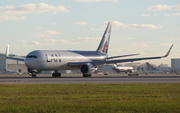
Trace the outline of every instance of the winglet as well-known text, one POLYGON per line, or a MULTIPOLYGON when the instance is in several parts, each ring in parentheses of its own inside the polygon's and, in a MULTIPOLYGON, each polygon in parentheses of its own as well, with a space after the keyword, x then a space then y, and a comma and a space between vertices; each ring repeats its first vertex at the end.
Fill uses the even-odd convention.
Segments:
POLYGON ((170 48, 166 54, 166 55, 161 58, 166 57, 169 55, 172 48, 174 44, 172 44, 170 48))
POLYGON ((8 57, 9 57, 9 45, 7 45, 6 50, 5 56, 8 57))

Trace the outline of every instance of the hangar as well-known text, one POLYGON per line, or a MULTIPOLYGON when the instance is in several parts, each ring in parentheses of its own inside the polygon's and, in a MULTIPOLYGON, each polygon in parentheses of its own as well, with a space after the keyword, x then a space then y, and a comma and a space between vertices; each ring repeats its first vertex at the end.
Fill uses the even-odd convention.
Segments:
MULTIPOLYGON (((24 62, 15 60, 6 59, 5 54, 0 53, 0 69, 1 73, 3 71, 15 71, 22 74, 27 74, 27 68, 24 62)), ((9 56, 18 58, 22 58, 22 57, 14 55, 15 54, 10 54, 9 56)))

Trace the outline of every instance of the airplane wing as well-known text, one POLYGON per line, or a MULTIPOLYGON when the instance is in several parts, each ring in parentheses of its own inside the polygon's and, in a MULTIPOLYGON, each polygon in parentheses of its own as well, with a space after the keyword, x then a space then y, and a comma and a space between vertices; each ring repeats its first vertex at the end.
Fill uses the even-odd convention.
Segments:
POLYGON ((126 62, 130 62, 144 60, 156 59, 160 59, 168 56, 173 46, 173 43, 172 45, 166 54, 167 55, 156 57, 150 57, 140 58, 126 59, 113 60, 103 61, 97 61, 83 62, 70 62, 66 64, 71 67, 78 66, 83 65, 81 64, 91 63, 93 65, 108 64, 119 63, 126 62))
POLYGON ((126 55, 116 56, 108 57, 105 59, 111 59, 115 58, 124 57, 131 56, 138 55, 140 54, 128 54, 130 55, 126 55))
POLYGON ((24 63, 25 59, 26 58, 19 58, 11 57, 7 57, 5 58, 14 60, 23 61, 24 63))
POLYGON ((6 54, 5 55, 7 59, 9 59, 21 61, 25 61, 25 58, 19 58, 13 57, 9 57, 9 45, 7 45, 6 52, 6 54))

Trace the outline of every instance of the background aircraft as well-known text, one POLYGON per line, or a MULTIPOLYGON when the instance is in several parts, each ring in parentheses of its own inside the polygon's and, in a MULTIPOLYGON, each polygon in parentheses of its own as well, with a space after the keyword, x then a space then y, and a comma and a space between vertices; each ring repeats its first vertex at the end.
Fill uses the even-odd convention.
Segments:
POLYGON ((115 70, 117 73, 124 72, 127 74, 128 73, 132 73, 133 71, 133 67, 129 66, 125 66, 119 65, 114 64, 112 67, 114 71, 115 70))
POLYGON ((179 71, 179 69, 175 69, 170 67, 155 67, 150 64, 147 62, 146 63, 147 68, 144 68, 144 72, 147 73, 169 73, 167 72, 172 73, 178 73, 179 71))
POLYGON ((167 73, 167 68, 164 68, 158 69, 154 67, 147 62, 146 63, 147 68, 143 67, 143 72, 146 73, 167 73))
POLYGON ((130 56, 136 55, 138 54, 123 55, 119 56, 115 56, 109 57, 107 53, 108 53, 108 49, 110 38, 112 22, 109 22, 103 36, 99 45, 96 51, 71 51, 63 50, 65 51, 59 50, 36 50, 31 52, 27 55, 25 59, 16 58, 10 57, 8 56, 9 52, 9 45, 7 46, 6 53, 6 57, 9 59, 24 61, 27 67, 29 72, 32 73, 32 77, 36 77, 36 74, 46 70, 52 70, 55 72, 51 75, 54 77, 60 77, 62 73, 58 73, 58 70, 80 70, 83 75, 83 77, 91 77, 92 73, 97 69, 99 65, 106 64, 111 64, 125 62, 130 62, 142 60, 156 59, 160 59, 168 56, 171 50, 173 45, 170 48, 166 55, 157 57, 136 58, 130 59, 123 59, 111 60, 114 58, 130 56))

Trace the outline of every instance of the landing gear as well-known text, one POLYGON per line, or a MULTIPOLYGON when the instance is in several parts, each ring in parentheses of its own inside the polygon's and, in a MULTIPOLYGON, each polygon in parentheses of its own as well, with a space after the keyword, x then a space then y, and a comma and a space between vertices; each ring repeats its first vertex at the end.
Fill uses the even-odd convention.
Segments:
POLYGON ((35 75, 39 73, 42 72, 35 69, 32 69, 28 68, 28 72, 31 73, 33 78, 38 76, 35 75))
POLYGON ((61 77, 61 73, 54 73, 53 72, 52 77, 61 77))
POLYGON ((32 73, 32 77, 37 77, 35 73, 32 73))
POLYGON ((93 75, 91 74, 83 74, 83 77, 91 77, 93 75))
POLYGON ((127 72, 132 73, 132 72, 130 69, 129 71, 125 71, 125 74, 129 73, 127 72))
POLYGON ((58 73, 56 70, 55 73, 52 74, 52 77, 61 77, 61 73, 58 73))

